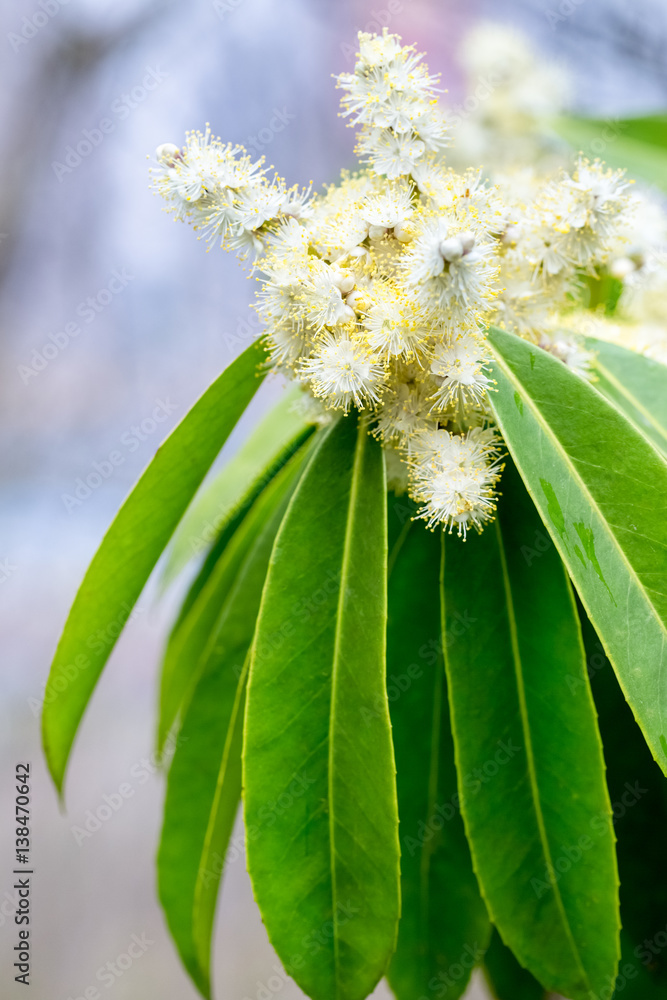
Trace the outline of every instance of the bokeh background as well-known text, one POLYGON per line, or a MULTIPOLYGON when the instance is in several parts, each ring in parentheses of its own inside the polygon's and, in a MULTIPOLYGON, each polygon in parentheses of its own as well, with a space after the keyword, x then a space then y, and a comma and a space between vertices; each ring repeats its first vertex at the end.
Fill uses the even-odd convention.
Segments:
MULTIPOLYGON (((185 129, 210 125, 227 140, 253 145, 292 183, 327 183, 352 161, 353 135, 340 121, 332 75, 352 66, 356 31, 385 24, 428 52, 431 71, 441 71, 452 103, 467 96, 457 55, 466 32, 481 18, 516 27, 571 75, 573 109, 602 117, 663 110, 667 104, 667 4, 658 0, 335 0, 4 0, 0 13, 0 625, 3 665, 0 680, 0 958, 3 998, 25 995, 13 978, 11 899, 13 778, 15 762, 29 760, 33 770, 33 999, 78 1000, 93 985, 116 1000, 188 1000, 197 996, 174 954, 155 895, 154 857, 161 819, 163 780, 152 758, 156 668, 179 587, 160 601, 150 586, 109 663, 80 733, 68 778, 66 813, 61 813, 41 759, 38 732, 39 703, 52 652, 80 577, 117 507, 170 428, 233 356, 252 319, 247 307, 254 289, 234 260, 219 251, 207 254, 187 227, 174 224, 148 190, 147 157, 161 141, 180 142, 185 129), (93 835, 82 839, 75 829, 126 781, 135 793, 93 835), (120 976, 100 986, 96 971, 125 952, 134 934, 145 940, 145 954, 120 976), (86 497, 76 483, 103 465, 113 450, 124 460, 86 497), (79 162, 67 151, 86 135, 100 139, 79 162), (106 133, 96 131, 102 118, 113 124, 106 133)), ((235 1000, 264 1000, 277 963, 254 905, 242 854, 228 867, 218 917, 215 966, 218 996, 235 1000)), ((270 995, 292 1000, 302 994, 285 980, 270 995)), ((484 987, 475 981, 468 997, 482 1000, 484 987)), ((237 448, 248 421, 227 445, 237 448)), ((381 984, 376 997, 390 996, 381 984)))

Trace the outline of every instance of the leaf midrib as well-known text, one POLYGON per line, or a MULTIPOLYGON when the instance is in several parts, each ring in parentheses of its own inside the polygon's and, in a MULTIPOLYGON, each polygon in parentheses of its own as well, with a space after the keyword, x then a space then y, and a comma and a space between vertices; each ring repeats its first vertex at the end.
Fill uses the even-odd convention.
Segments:
MULTIPOLYGON (((244 700, 251 656, 250 650, 246 657, 241 675, 239 679, 220 764, 214 798, 209 816, 209 821, 202 850, 193 901, 193 933, 195 952, 210 993, 210 947, 207 955, 208 961, 204 963, 201 957, 197 931, 199 927, 198 912, 202 902, 202 895, 204 887, 200 876, 201 870, 208 870, 203 864, 209 852, 216 826, 217 815, 224 783, 224 778, 228 769, 231 748, 233 744, 239 717, 239 710, 244 700)), ((220 877, 221 882, 223 872, 220 877)))
MULTIPOLYGON (((442 713, 444 674, 444 662, 439 658, 434 671, 433 708, 431 724, 431 755, 429 763, 429 777, 427 799, 427 809, 424 821, 427 827, 434 813, 438 789, 441 742, 442 713)), ((422 911, 422 930, 427 946, 427 954, 431 953, 431 942, 429 930, 430 920, 430 870, 434 851, 431 840, 425 840, 422 850, 420 869, 420 892, 422 911)))
MULTIPOLYGON (((516 373, 506 363, 493 348, 496 361, 505 372, 511 383, 514 379, 526 393, 526 401, 546 435, 551 441, 568 468, 572 470, 572 478, 576 480, 602 525, 609 524, 608 520, 603 516, 598 504, 586 486, 577 469, 539 409, 533 401, 524 384, 516 373)), ((656 619, 663 636, 667 636, 667 626, 662 620, 652 601, 649 600, 644 587, 635 570, 613 532, 609 531, 607 535, 613 542, 615 550, 627 568, 629 574, 635 582, 637 588, 656 619)), ((562 556, 562 543, 554 538, 554 543, 562 556)), ((515 463, 520 470, 522 464, 515 458, 515 463)))
POLYGON ((367 434, 360 421, 358 426, 349 496, 337 607, 333 654, 331 682, 331 705, 329 723, 329 740, 327 785, 329 805, 329 835, 331 882, 334 965, 334 1000, 339 1000, 339 971, 340 963, 337 912, 337 886, 333 779, 335 758, 335 742, 337 689, 341 642, 341 624, 346 596, 350 560, 352 532, 359 486, 360 470, 364 454, 367 434))
POLYGON ((513 663, 516 682, 522 731, 526 747, 526 757, 529 782, 537 826, 543 853, 546 860, 546 870, 565 932, 566 937, 576 964, 588 989, 592 990, 590 980, 581 960, 567 914, 554 873, 554 867, 540 797, 530 724, 529 720, 518 632, 504 543, 499 520, 496 517, 495 525, 500 557, 513 663))

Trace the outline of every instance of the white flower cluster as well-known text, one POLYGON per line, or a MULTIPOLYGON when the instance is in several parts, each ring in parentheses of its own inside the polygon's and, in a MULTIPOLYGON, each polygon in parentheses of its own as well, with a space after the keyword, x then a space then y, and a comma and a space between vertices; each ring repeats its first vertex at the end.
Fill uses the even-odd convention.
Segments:
POLYGON ((354 72, 339 76, 344 114, 361 129, 358 151, 365 166, 318 195, 286 186, 280 178, 269 179, 261 162, 252 163, 242 148, 223 144, 206 133, 190 133, 183 148, 160 146, 157 187, 179 219, 190 221, 210 242, 221 242, 244 257, 253 254, 261 285, 255 306, 265 326, 273 367, 301 382, 331 410, 365 410, 370 431, 380 437, 386 450, 391 489, 409 491, 430 527, 440 524, 463 535, 472 527, 479 530, 495 515, 495 487, 501 473, 501 444, 491 421, 487 393, 493 389, 485 331, 491 323, 502 326, 548 350, 586 378, 590 359, 569 319, 584 284, 610 262, 630 227, 635 200, 623 175, 580 158, 573 171, 539 177, 530 167, 486 182, 480 169, 452 170, 445 160, 446 117, 435 102, 435 82, 417 53, 385 30, 382 36, 359 34, 360 51, 354 72))
MULTIPOLYGON (((453 144, 448 154, 448 163, 463 170, 471 163, 484 163, 486 176, 504 188, 511 182, 527 202, 535 174, 556 173, 568 164, 571 150, 553 131, 553 120, 567 114, 567 99, 572 89, 561 68, 533 50, 527 38, 499 23, 480 22, 471 30, 461 46, 460 58, 465 74, 465 97, 450 110, 453 144)), ((588 309, 571 310, 566 317, 552 317, 539 335, 539 343, 584 374, 591 359, 573 333, 605 339, 667 363, 667 215, 664 198, 652 191, 640 190, 633 193, 634 212, 624 212, 624 226, 616 227, 618 236, 607 240, 608 257, 597 265, 597 277, 610 296, 608 304, 592 298, 588 309)), ((623 130, 623 122, 611 123, 591 139, 591 150, 600 154, 623 130)), ((513 283, 503 275, 503 284, 512 291, 513 283)), ((607 214, 613 216, 614 205, 607 203, 607 214)), ((590 193, 603 199, 604 190, 590 193)), ((521 314, 513 319, 521 324, 521 314)))

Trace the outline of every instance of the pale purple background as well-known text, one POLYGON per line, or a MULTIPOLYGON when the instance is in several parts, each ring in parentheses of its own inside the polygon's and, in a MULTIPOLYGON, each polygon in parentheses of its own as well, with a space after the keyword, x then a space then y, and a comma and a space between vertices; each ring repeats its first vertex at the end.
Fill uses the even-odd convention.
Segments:
MULTIPOLYGON (((52 652, 78 582, 117 506, 172 424, 231 358, 230 342, 246 320, 252 288, 233 259, 219 252, 207 254, 186 227, 173 224, 147 189, 147 156, 160 141, 180 141, 184 130, 209 122, 224 138, 240 142, 268 127, 277 107, 292 117, 263 150, 290 182, 323 184, 351 162, 353 137, 337 117, 337 96, 330 75, 351 66, 347 46, 386 4, 336 0, 222 0, 222 17, 209 0, 171 0, 142 11, 140 3, 71 0, 15 52, 8 37, 41 7, 5 0, 0 15, 0 348, 1 356, 0 585, 3 663, 0 717, 0 905, 11 883, 12 853, 10 816, 14 763, 28 758, 34 771, 34 1000, 73 1000, 95 983, 96 969, 126 950, 132 934, 146 934, 154 943, 107 993, 115 1000, 185 1000, 196 996, 173 951, 155 898, 154 861, 163 792, 159 776, 142 783, 130 770, 152 751, 156 666, 176 593, 160 606, 149 592, 109 663, 78 740, 68 779, 67 815, 61 815, 41 760, 37 723, 28 699, 38 698, 52 652), (114 268, 134 276, 125 289, 26 385, 17 369, 77 315, 77 304, 105 287, 114 268), (128 779, 136 793, 93 837, 77 847, 70 828, 128 779), (58 180, 51 165, 105 116, 116 128, 75 170, 58 180), (61 497, 119 447, 124 463, 81 506, 68 513, 61 497), (174 403, 174 414, 132 452, 122 437, 150 414, 159 398, 174 403), (149 67, 165 79, 122 121, 114 103, 141 81, 149 67)), ((576 108, 604 115, 663 109, 667 101, 667 8, 662 0, 590 0, 531 3, 502 0, 403 0, 388 26, 428 51, 431 69, 441 71, 453 99, 465 96, 456 59, 457 41, 477 16, 515 23, 573 74, 576 108), (551 26, 547 12, 574 11, 551 26)), ((217 930, 216 975, 219 998, 254 998, 276 962, 252 899, 243 860, 231 865, 223 891, 217 930)), ((0 917, 2 997, 23 997, 10 968, 14 928, 0 917)), ((301 995, 291 982, 275 994, 287 1000, 301 995)))

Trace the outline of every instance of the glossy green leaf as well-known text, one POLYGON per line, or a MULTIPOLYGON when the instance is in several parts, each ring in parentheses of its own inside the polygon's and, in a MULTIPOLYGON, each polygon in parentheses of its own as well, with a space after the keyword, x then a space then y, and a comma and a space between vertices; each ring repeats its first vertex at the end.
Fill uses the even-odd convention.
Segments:
POLYGON ((242 726, 247 670, 246 662, 274 539, 301 464, 297 455, 255 503, 246 523, 248 541, 235 565, 226 593, 219 595, 216 618, 210 627, 208 643, 201 660, 200 675, 185 713, 168 779, 164 822, 158 861, 159 892, 171 931, 185 965, 203 995, 210 996, 210 945, 216 901, 226 850, 240 798, 242 726))
POLYGON ((232 587, 238 571, 253 543, 258 524, 256 518, 247 518, 237 530, 206 580, 202 588, 182 621, 169 637, 163 660, 161 678, 157 741, 157 748, 161 751, 167 741, 180 713, 185 709, 199 678, 204 652, 225 599, 232 587))
POLYGON ((256 534, 290 485, 303 462, 305 451, 298 452, 267 486, 230 539, 195 598, 181 623, 171 634, 165 652, 161 677, 160 704, 158 727, 158 749, 163 747, 180 711, 185 707, 200 674, 207 645, 225 599, 247 554, 254 542, 256 534))
POLYGON ((267 355, 262 341, 249 346, 222 374, 201 397, 160 448, 116 516, 89 567, 75 599, 56 652, 46 688, 41 727, 46 758, 53 780, 61 793, 68 758, 76 731, 105 663, 150 574, 201 481, 259 385, 256 371, 267 355))
POLYGON ((607 121, 592 119, 563 117, 554 122, 557 132, 577 150, 582 152, 590 159, 600 158, 613 167, 626 169, 630 177, 641 179, 667 190, 667 119, 663 116, 648 116, 642 118, 607 121))
POLYGON ((442 589, 445 657, 462 809, 475 869, 490 918, 518 960, 545 987, 574 1000, 588 1000, 616 974, 619 929, 616 866, 609 800, 605 785, 602 751, 590 689, 585 682, 576 700, 570 697, 566 677, 585 679, 585 661, 574 601, 564 569, 514 468, 509 464, 503 476, 498 519, 481 534, 464 541, 445 535, 442 589))
POLYGON ((307 424, 299 407, 301 389, 292 389, 283 393, 278 402, 260 422, 240 448, 214 477, 210 483, 205 482, 184 516, 175 533, 166 555, 161 583, 163 587, 168 586, 193 557, 218 540, 225 529, 243 509, 250 505, 262 489, 312 430, 312 426, 307 424))
POLYGON ((645 356, 617 345, 589 337, 586 342, 588 348, 596 353, 594 368, 597 376, 594 386, 628 418, 663 454, 667 454, 667 367, 645 356))
POLYGON ((399 909, 399 848, 394 763, 385 687, 386 621, 386 487, 382 448, 352 416, 341 419, 326 432, 301 479, 277 537, 265 587, 254 645, 245 722, 244 792, 248 866, 255 895, 270 938, 286 970, 313 1000, 364 1000, 386 969, 395 942, 399 909), (368 726, 363 725, 363 710, 375 713, 368 726))
MULTIPOLYGON (((402 909, 397 948, 386 976, 397 1000, 416 1000, 421 996, 442 995, 452 1000, 463 996, 473 967, 481 962, 491 930, 485 906, 481 899, 460 812, 442 652, 439 593, 440 539, 421 523, 412 524, 397 555, 389 580, 387 684, 396 759, 401 848, 401 887, 402 909)), ((375 715, 364 716, 363 725, 368 726, 375 715)))
POLYGON ((667 569, 667 463, 642 435, 599 392, 547 353, 507 332, 491 329, 488 337, 495 356, 493 372, 499 391, 490 394, 490 404, 513 458, 615 668, 619 681, 656 760, 667 771, 667 595, 664 588, 667 569))
MULTIPOLYGON (((616 996, 632 1000, 653 1000, 667 995, 667 808, 667 781, 654 761, 628 706, 601 643, 582 609, 581 620, 591 686, 599 716, 615 830, 620 881, 621 920, 623 925, 621 962, 616 996)), ((577 698, 582 687, 574 677, 568 680, 570 699, 577 698)))
POLYGON ((490 944, 484 959, 484 971, 490 989, 495 1000, 543 1000, 546 996, 545 990, 530 973, 519 964, 510 949, 504 945, 498 932, 494 929, 490 944))

